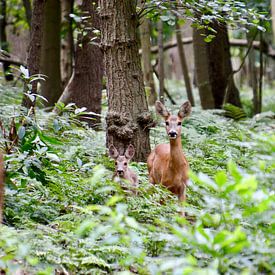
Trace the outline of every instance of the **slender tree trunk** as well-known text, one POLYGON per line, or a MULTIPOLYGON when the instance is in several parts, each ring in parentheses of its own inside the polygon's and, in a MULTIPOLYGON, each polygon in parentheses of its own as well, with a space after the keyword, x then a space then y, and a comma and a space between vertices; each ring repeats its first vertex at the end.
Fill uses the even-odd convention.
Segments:
POLYGON ((30 0, 23 0, 23 3, 25 10, 27 22, 29 26, 30 30, 31 29, 32 13, 32 9, 30 0))
POLYGON ((61 69, 62 89, 64 89, 65 88, 72 74, 72 67, 73 57, 74 47, 73 36, 72 23, 72 19, 69 15, 73 13, 73 10, 74 0, 62 0, 61 3, 61 18, 62 16, 61 22, 62 22, 61 26, 62 30, 61 51, 61 69))
MULTIPOLYGON (((30 75, 40 74, 40 60, 43 34, 42 29, 44 13, 44 9, 45 1, 43 0, 34 0, 33 2, 32 17, 31 26, 30 41, 28 50, 27 65, 30 75)), ((23 96, 22 105, 29 109, 35 105, 35 101, 31 101, 27 96, 23 96)), ((32 86, 31 93, 37 94, 37 87, 38 81, 32 81, 32 86)), ((25 92, 27 91, 27 87, 25 87, 25 92)))
POLYGON ((153 68, 151 62, 151 51, 150 30, 150 23, 149 19, 145 18, 144 18, 140 26, 140 35, 142 54, 143 71, 145 86, 149 89, 149 93, 148 100, 149 105, 154 105, 156 100, 157 100, 157 95, 154 82, 153 75, 153 68))
POLYGON ((196 81, 199 91, 200 98, 201 102, 202 109, 210 109, 215 108, 214 99, 212 92, 211 82, 209 72, 209 60, 208 49, 206 44, 201 34, 203 34, 203 30, 197 30, 195 27, 193 30, 193 41, 194 53, 195 69, 196 81))
POLYGON ((158 58, 159 62, 158 65, 159 83, 159 99, 163 104, 164 102, 164 60, 163 41, 163 23, 160 19, 158 22, 158 58))
POLYGON ((140 59, 138 51, 138 39, 137 34, 138 18, 136 12, 135 1, 129 0, 100 0, 100 14, 103 22, 102 33, 102 46, 104 53, 104 62, 107 79, 108 105, 107 124, 107 145, 113 143, 122 153, 129 144, 133 144, 136 150, 134 159, 138 161, 145 161, 150 151, 149 132, 148 124, 152 122, 148 109, 144 86, 143 78, 140 59))
MULTIPOLYGON (((103 85, 102 86, 103 70, 103 54, 100 48, 98 39, 95 35, 95 30, 100 30, 101 26, 100 18, 96 10, 98 6, 98 0, 93 0, 93 6, 89 0, 83 0, 80 8, 83 17, 87 17, 81 22, 84 27, 84 31, 78 35, 75 58, 75 66, 73 74, 61 97, 60 97, 59 101, 66 103, 73 102, 79 107, 87 107, 87 111, 93 112, 99 114, 101 113, 101 101, 103 85), (96 45, 91 43, 91 41, 98 44, 96 45)), ((100 122, 99 116, 93 117, 92 115, 93 120, 87 120, 90 126, 100 122)))
POLYGON ((47 76, 47 80, 43 83, 42 81, 41 94, 49 101, 44 104, 47 106, 53 106, 57 101, 61 94, 61 83, 60 60, 60 41, 61 19, 61 6, 59 0, 45 0, 45 5, 43 25, 42 55, 41 56, 41 72, 47 76))
POLYGON ((177 21, 176 26, 176 35, 178 50, 180 60, 182 71, 184 78, 187 95, 187 97, 193 107, 195 104, 192 89, 188 68, 185 55, 184 48, 182 43, 182 39, 181 30, 179 25, 177 21))
MULTIPOLYGON (((0 49, 8 52, 8 43, 6 33, 7 20, 6 17, 6 0, 0 0, 0 49)), ((12 64, 6 60, 4 63, 3 61, 3 67, 5 78, 7 81, 11 81, 13 80, 13 76, 14 75, 10 74, 10 70, 9 66, 12 64)))
POLYGON ((232 65, 231 60, 229 40, 226 25, 216 22, 211 25, 217 32, 215 38, 209 43, 204 42, 203 37, 199 37, 202 31, 194 30, 195 38, 200 41, 196 46, 194 42, 194 50, 196 69, 199 91, 201 96, 201 100, 203 108, 222 108, 224 103, 229 103, 241 107, 241 103, 239 93, 234 81, 232 65), (214 102, 214 106, 211 98, 209 99, 209 92, 211 91, 214 102), (201 57, 206 54, 207 57, 201 57), (196 67, 201 65, 201 68, 196 67), (210 100, 211 104, 209 104, 209 100, 210 100), (208 101, 208 104, 204 103, 208 101), (199 75, 203 75, 203 77, 199 75), (207 99, 204 95, 206 95, 207 99))

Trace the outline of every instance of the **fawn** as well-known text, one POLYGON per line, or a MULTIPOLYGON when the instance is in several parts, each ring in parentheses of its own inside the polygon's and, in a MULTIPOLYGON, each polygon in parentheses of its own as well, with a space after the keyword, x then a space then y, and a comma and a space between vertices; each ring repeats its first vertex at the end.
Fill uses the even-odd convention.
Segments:
POLYGON ((181 137, 182 120, 191 113, 191 105, 189 100, 182 104, 177 115, 170 114, 164 105, 158 100, 155 105, 157 113, 165 119, 165 127, 171 144, 160 144, 156 146, 147 159, 147 163, 149 174, 149 179, 152 184, 160 183, 173 193, 177 195, 180 201, 184 201, 186 197, 186 188, 188 177, 188 170, 189 166, 185 156, 182 150, 181 137))
POLYGON ((130 161, 133 157, 135 153, 135 151, 134 146, 130 144, 123 155, 119 155, 118 151, 115 147, 114 145, 110 145, 109 150, 109 156, 115 160, 115 171, 113 177, 113 179, 117 181, 121 179, 123 179, 127 180, 131 183, 134 188, 137 188, 138 184, 138 178, 136 174, 128 167, 128 165, 130 161))

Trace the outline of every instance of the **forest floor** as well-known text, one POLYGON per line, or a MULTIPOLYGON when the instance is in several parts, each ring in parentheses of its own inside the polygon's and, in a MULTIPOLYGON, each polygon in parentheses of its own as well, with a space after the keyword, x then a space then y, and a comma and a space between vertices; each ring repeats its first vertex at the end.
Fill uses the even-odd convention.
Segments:
MULTIPOLYGON (((131 167, 138 173, 140 182, 137 195, 130 194, 118 184, 111 180, 115 164, 106 155, 105 131, 95 131, 77 121, 78 113, 73 107, 64 107, 62 115, 56 116, 38 109, 34 118, 24 117, 29 126, 23 127, 19 123, 22 118, 19 89, 0 85, 0 118, 7 132, 13 116, 15 120, 20 143, 5 158, 6 170, 5 225, 0 228, 0 269, 14 275, 17 269, 30 274, 240 274, 274 274, 275 268, 275 139, 275 109, 270 96, 264 100, 264 110, 270 110, 254 117, 237 121, 225 117, 223 110, 203 111, 196 107, 183 125, 182 138, 183 148, 191 167, 190 180, 187 191, 187 201, 182 207, 173 195, 159 185, 153 186, 148 181, 146 163, 132 163, 131 167), (186 219, 178 215, 183 207, 186 213, 186 219)), ((167 141, 164 128, 160 122, 151 132, 151 146, 167 141)), ((180 92, 176 85, 171 84, 172 94, 180 105, 180 92)), ((4 138, 0 134, 0 146, 4 147, 4 138)), ((177 107, 169 106, 175 112, 177 107)))

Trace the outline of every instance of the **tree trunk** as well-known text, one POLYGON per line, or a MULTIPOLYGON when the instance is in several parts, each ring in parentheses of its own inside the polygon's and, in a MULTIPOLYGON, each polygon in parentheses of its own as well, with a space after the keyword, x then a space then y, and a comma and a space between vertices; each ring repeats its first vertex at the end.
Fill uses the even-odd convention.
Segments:
POLYGON ((104 62, 107 79, 108 105, 107 124, 107 143, 108 147, 112 142, 122 153, 130 143, 134 145, 136 152, 134 159, 137 161, 145 161, 150 151, 149 132, 148 124, 152 122, 148 109, 144 86, 140 60, 138 49, 138 42, 137 32, 138 20, 136 10, 135 1, 129 0, 100 0, 100 14, 102 18, 102 46, 104 53, 104 62))
MULTIPOLYGON (((30 41, 28 51, 27 63, 27 67, 30 75, 32 75, 40 73, 40 60, 43 34, 42 30, 44 11, 44 0, 33 0, 32 19, 31 24, 30 41)), ((31 101, 27 96, 23 96, 22 105, 29 109, 35 105, 35 101, 31 101)), ((31 93, 37 94, 37 85, 38 81, 32 81, 32 86, 31 93)), ((27 88, 25 87, 25 93, 27 88)))
POLYGON ((41 83, 41 94, 49 101, 44 104, 47 106, 53 106, 57 101, 61 94, 61 84, 60 61, 60 41, 61 19, 61 6, 59 0, 45 0, 45 4, 43 26, 42 52, 41 59, 41 73, 47 76, 46 81, 41 83))
POLYGON ((211 82, 209 72, 209 58, 207 44, 205 43, 202 34, 205 32, 202 30, 197 30, 195 27, 193 30, 193 41, 194 53, 195 69, 196 81, 199 91, 200 98, 201 102, 202 109, 210 109, 215 108, 214 99, 212 92, 211 82))
MULTIPOLYGON (((7 7, 6 6, 6 0, 1 0, 0 5, 0 49, 8 52, 8 43, 6 33, 7 20, 6 15, 6 11, 7 7)), ((11 81, 13 80, 13 76, 14 75, 10 74, 10 70, 9 66, 12 64, 9 62, 3 62, 3 67, 5 78, 7 81, 11 81)))
MULTIPOLYGON (((87 17, 81 22, 84 26, 84 31, 78 35, 78 40, 76 48, 75 61, 75 66, 73 74, 59 101, 66 103, 73 102, 79 107, 87 107, 87 111, 90 111, 99 114, 101 113, 101 101, 103 85, 102 86, 103 70, 103 54, 101 50, 98 46, 99 42, 93 31, 101 29, 100 18, 96 11, 98 5, 98 1, 94 0, 95 5, 91 5, 90 0, 83 0, 82 4, 80 8, 83 17, 87 17), (98 44, 91 44, 91 41, 98 44)), ((100 122, 100 118, 97 116, 92 119, 87 120, 90 126, 100 122)))
POLYGON ((62 89, 64 89, 65 88, 72 74, 73 53, 74 51, 73 31, 72 28, 72 19, 69 15, 73 13, 73 10, 74 0, 64 0, 62 1, 61 2, 61 23, 62 21, 61 27, 62 31, 61 48, 61 69, 62 89))
POLYGON ((31 29, 32 13, 31 3, 30 0, 23 0, 23 3, 25 10, 27 22, 29 26, 30 30, 31 29))
POLYGON ((197 39, 201 42, 194 46, 194 50, 197 78, 200 95, 203 108, 222 108, 224 103, 229 103, 241 107, 239 92, 235 85, 233 74, 230 51, 230 47, 226 25, 216 22, 210 25, 217 31, 215 38, 209 43, 204 42, 203 38, 200 34, 203 32, 207 35, 210 34, 204 31, 193 30, 197 39), (211 92, 214 102, 214 106, 212 99, 207 98, 211 92), (206 54, 206 58, 201 56, 206 54), (201 65, 201 69, 197 67, 201 65), (204 77, 200 76, 201 73, 204 77), (208 104, 204 103, 208 101, 208 104))
POLYGON ((151 62, 151 51, 150 30, 150 23, 149 19, 145 18, 144 18, 140 26, 140 37, 142 53, 143 72, 145 85, 149 90, 149 92, 148 101, 149 105, 154 105, 156 100, 157 100, 157 95, 154 82, 153 75, 153 70, 151 62))
POLYGON ((184 78, 185 85, 186 89, 187 97, 193 107, 195 104, 192 89, 188 68, 185 55, 184 48, 182 43, 182 39, 181 30, 179 25, 177 21, 176 26, 176 37, 178 49, 179 57, 181 65, 182 71, 184 78))
POLYGON ((164 102, 164 60, 163 41, 163 23, 159 18, 158 27, 158 65, 159 83, 159 99, 163 104, 164 102))

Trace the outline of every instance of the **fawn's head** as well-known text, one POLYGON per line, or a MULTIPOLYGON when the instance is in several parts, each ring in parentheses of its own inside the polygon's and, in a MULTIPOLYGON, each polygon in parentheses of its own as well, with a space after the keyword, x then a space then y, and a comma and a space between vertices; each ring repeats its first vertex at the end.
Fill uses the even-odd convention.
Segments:
POLYGON ((167 109, 160 101, 156 101, 155 105, 157 113, 162 116, 165 120, 165 127, 168 135, 170 139, 175 139, 179 136, 181 135, 181 128, 183 119, 188 116, 191 112, 191 105, 189 101, 184 102, 181 106, 177 115, 172 115, 167 109))
POLYGON ((118 176, 123 177, 125 174, 128 168, 128 165, 130 161, 133 157, 135 153, 135 151, 134 146, 130 144, 123 155, 119 155, 119 153, 118 151, 112 143, 109 148, 109 156, 115 160, 115 172, 116 172, 118 176))

